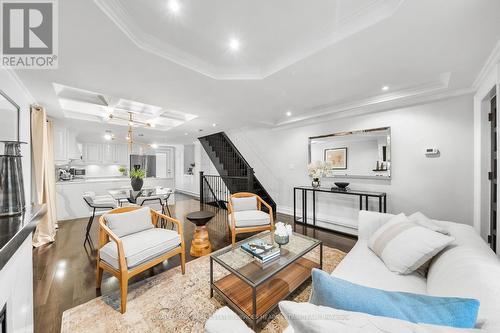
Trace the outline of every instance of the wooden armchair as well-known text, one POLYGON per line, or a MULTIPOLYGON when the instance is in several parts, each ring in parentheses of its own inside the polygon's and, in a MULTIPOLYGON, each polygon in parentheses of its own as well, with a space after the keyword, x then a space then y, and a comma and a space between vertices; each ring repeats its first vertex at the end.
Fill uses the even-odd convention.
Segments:
POLYGON ((132 277, 178 254, 180 254, 182 274, 185 274, 185 245, 182 226, 180 221, 145 207, 135 206, 129 206, 115 209, 100 217, 99 224, 99 240, 97 254, 96 288, 100 288, 102 280, 103 271, 107 271, 119 279, 121 292, 121 313, 125 313, 127 300, 128 280, 132 277), (163 219, 177 225, 177 231, 158 228, 158 219, 163 219))
POLYGON ((228 206, 228 235, 230 234, 232 238, 232 244, 234 245, 236 241, 236 234, 269 230, 272 231, 274 223, 273 218, 273 212, 272 207, 259 196, 255 194, 246 192, 241 192, 230 195, 228 206), (262 212, 261 209, 263 204, 268 209, 269 213, 262 212))

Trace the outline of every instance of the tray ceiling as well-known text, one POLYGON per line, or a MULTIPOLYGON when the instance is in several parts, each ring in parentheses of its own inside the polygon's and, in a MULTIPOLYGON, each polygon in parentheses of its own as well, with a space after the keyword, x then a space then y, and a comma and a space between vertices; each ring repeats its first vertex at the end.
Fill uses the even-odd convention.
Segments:
POLYGON ((315 0, 309 3, 302 0, 230 0, 216 0, 206 1, 184 0, 178 2, 179 12, 174 15, 169 12, 168 1, 162 0, 137 1, 133 0, 94 0, 103 12, 140 48, 215 79, 262 79, 320 51, 326 47, 342 40, 391 16, 403 0, 315 0), (236 39, 240 46, 238 52, 232 52, 229 47, 230 41, 236 39))

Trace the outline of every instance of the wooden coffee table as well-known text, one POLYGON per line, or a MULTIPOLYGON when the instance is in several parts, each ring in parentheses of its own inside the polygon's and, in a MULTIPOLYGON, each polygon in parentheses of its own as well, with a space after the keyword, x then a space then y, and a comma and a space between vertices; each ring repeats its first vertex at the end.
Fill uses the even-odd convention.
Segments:
POLYGON ((211 253, 212 247, 209 238, 208 229, 207 231, 206 224, 216 215, 212 212, 208 211, 199 211, 190 213, 185 218, 196 225, 190 249, 190 255, 196 257, 204 256, 211 253))
POLYGON ((268 242, 272 242, 274 238, 272 232, 267 231, 246 239, 237 243, 233 246, 229 246, 213 253, 210 257, 210 298, 214 291, 224 299, 230 307, 251 323, 253 329, 257 330, 257 324, 262 320, 276 307, 279 302, 287 297, 307 280, 311 276, 312 268, 322 268, 322 259, 323 255, 322 242, 316 239, 295 233, 290 238, 290 242, 282 246, 280 258, 263 267, 252 257, 241 249, 241 244, 257 239, 262 239, 268 242), (214 282, 213 266, 214 262, 225 268, 230 273, 214 282), (310 252, 319 246, 319 255, 310 252))

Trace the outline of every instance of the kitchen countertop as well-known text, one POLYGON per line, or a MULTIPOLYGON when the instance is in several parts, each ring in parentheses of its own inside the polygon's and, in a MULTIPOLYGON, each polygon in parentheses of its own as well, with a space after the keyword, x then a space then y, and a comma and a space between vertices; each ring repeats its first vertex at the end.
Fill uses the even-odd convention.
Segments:
MULTIPOLYGON (((56 181, 56 185, 76 184, 89 183, 109 182, 113 182, 126 181, 130 182, 130 178, 128 177, 97 177, 93 178, 76 179, 65 181, 59 181, 61 180, 56 181)), ((144 180, 146 181, 151 179, 156 180, 169 180, 174 178, 152 177, 146 177, 144 180)))
POLYGON ((55 184, 72 184, 85 183, 100 182, 104 182, 125 181, 130 181, 130 177, 104 177, 102 178, 90 178, 76 179, 65 181, 58 180, 55 184))
POLYGON ((46 208, 44 204, 37 206, 32 206, 27 208, 25 213, 17 216, 5 217, 0 217, 0 271, 10 259, 25 240, 28 237, 30 237, 36 226, 40 218, 44 216, 46 212, 46 208))

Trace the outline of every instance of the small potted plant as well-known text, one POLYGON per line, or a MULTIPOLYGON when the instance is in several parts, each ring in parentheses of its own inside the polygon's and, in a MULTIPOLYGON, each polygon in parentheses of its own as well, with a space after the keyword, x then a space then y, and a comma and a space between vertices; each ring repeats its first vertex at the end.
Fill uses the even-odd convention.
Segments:
POLYGON ((122 173, 123 176, 127 176, 127 170, 124 166, 120 166, 118 169, 119 172, 122 173))
POLYGON ((133 168, 135 169, 130 171, 131 185, 134 191, 140 191, 142 188, 145 176, 146 176, 146 171, 140 168, 133 168))

